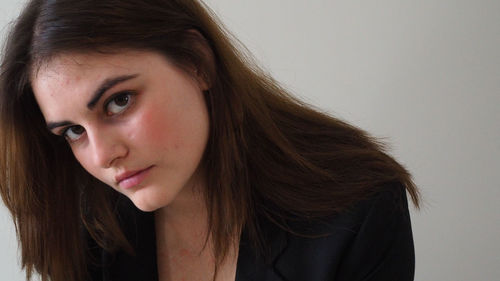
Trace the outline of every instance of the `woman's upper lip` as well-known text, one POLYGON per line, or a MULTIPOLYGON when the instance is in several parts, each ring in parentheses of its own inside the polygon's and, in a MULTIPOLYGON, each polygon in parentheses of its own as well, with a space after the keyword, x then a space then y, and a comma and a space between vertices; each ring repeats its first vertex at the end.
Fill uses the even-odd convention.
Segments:
POLYGON ((125 171, 121 173, 116 175, 115 178, 116 183, 118 184, 122 181, 130 177, 134 176, 134 175, 146 170, 152 167, 153 166, 151 166, 144 169, 139 170, 125 171))

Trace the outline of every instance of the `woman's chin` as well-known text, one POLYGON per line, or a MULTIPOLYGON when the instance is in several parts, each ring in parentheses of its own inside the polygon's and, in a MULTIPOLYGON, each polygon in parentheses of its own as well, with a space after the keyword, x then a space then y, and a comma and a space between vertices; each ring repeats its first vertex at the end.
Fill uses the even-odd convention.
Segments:
POLYGON ((151 212, 155 211, 160 208, 160 207, 155 204, 152 204, 146 200, 142 200, 137 198, 130 198, 130 199, 136 207, 137 208, 142 211, 145 212, 151 212))

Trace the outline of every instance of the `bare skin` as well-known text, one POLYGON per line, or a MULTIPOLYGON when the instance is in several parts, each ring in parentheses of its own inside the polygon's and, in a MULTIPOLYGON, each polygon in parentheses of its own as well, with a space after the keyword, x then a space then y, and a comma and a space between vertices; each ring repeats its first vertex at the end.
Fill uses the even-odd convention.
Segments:
MULTIPOLYGON (((211 240, 207 239, 207 214, 203 199, 200 193, 196 191, 199 187, 190 189, 191 196, 186 196, 172 204, 155 212, 156 231, 157 239, 157 260, 159 277, 159 281, 209 281, 213 280, 215 266, 215 262, 211 240)), ((216 281, 231 281, 235 280, 238 251, 237 247, 233 247, 225 260, 219 267, 216 281)))

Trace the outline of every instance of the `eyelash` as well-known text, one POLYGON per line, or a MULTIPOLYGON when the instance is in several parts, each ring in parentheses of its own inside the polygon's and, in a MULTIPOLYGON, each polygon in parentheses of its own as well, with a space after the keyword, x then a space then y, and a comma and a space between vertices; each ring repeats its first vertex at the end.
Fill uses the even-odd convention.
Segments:
MULTIPOLYGON (((112 117, 115 115, 120 115, 129 110, 130 108, 133 104, 136 93, 132 91, 123 91, 118 93, 117 93, 108 98, 103 105, 103 110, 106 116, 108 117, 112 117), (121 112, 113 114, 109 114, 109 110, 108 109, 110 103, 118 98, 118 97, 127 96, 128 100, 128 101, 125 108, 121 112)), ((78 139, 73 140, 68 137, 67 136, 68 131, 72 128, 80 126, 78 125, 72 125, 74 126, 69 126, 65 128, 61 131, 60 136, 66 139, 70 143, 78 141, 78 139)))

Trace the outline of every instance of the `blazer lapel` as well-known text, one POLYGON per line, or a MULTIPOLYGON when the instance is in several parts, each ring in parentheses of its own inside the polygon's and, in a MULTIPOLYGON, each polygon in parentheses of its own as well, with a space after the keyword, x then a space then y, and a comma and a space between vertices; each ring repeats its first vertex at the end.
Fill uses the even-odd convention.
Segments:
POLYGON ((360 225, 360 215, 358 211, 346 211, 341 214, 326 217, 320 220, 300 221, 296 221, 289 223, 289 227, 297 234, 293 234, 288 232, 284 233, 287 242, 286 246, 274 262, 275 271, 285 280, 290 281, 333 280, 335 279, 337 269, 346 250, 346 246, 350 244, 360 225))
POLYGON ((246 230, 244 229, 240 237, 240 241, 236 275, 236 281, 253 281, 257 280, 262 281, 288 281, 275 269, 275 265, 280 256, 287 247, 287 236, 285 232, 275 225, 269 222, 265 222, 260 224, 264 237, 269 243, 267 258, 263 257, 257 253, 250 243, 246 230))

